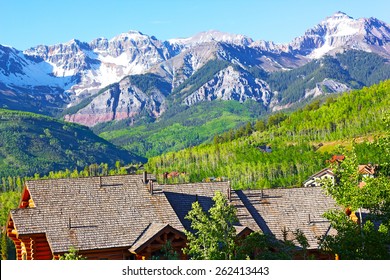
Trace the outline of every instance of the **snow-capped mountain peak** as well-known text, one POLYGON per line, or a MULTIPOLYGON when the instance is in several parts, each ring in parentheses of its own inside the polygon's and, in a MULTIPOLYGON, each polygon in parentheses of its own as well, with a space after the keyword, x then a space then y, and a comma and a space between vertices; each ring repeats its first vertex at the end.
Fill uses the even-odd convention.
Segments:
POLYGON ((233 34, 219 31, 215 30, 209 30, 211 31, 202 32, 198 33, 191 37, 182 39, 171 39, 167 41, 174 45, 184 45, 188 47, 205 43, 216 42, 228 43, 233 44, 246 46, 252 43, 253 41, 252 39, 246 36, 238 34, 233 34))
POLYGON ((120 34, 114 37, 110 40, 110 42, 115 41, 121 41, 132 40, 136 41, 143 40, 150 38, 148 35, 146 35, 139 31, 131 30, 130 31, 123 33, 120 34))
POLYGON ((326 27, 328 31, 329 35, 336 36, 344 36, 353 35, 359 32, 361 25, 360 21, 356 20, 342 12, 337 12, 332 16, 327 18, 319 24, 326 27))
POLYGON ((336 12, 332 15, 326 18, 326 20, 336 21, 341 20, 341 21, 349 19, 353 20, 354 19, 345 13, 341 11, 338 11, 336 12))
MULTIPOLYGON (((289 46, 291 50, 302 55, 308 56, 310 58, 319 58, 326 54, 331 54, 342 50, 348 48, 372 52, 381 52, 381 50, 376 49, 376 45, 380 45, 385 43, 390 42, 390 27, 386 23, 379 21, 374 24, 372 19, 355 19, 342 12, 337 12, 331 16, 328 17, 312 28, 306 31, 304 35, 295 39, 289 46), (381 39, 376 38, 379 36, 381 39)), ((382 50, 384 55, 388 55, 389 46, 386 50, 382 50)))
MULTIPOLYGON (((104 107, 109 103, 124 102, 122 114, 127 117, 131 115, 130 108, 135 104, 150 104, 145 101, 152 94, 154 99, 151 106, 154 118, 163 112, 167 102, 165 98, 194 75, 210 75, 214 73, 208 82, 197 89, 188 86, 194 92, 188 92, 187 105, 192 104, 196 101, 218 98, 237 98, 241 101, 252 99, 265 105, 272 103, 269 99, 271 92, 260 78, 267 76, 266 72, 291 70, 304 65, 313 59, 352 49, 376 53, 390 59, 390 25, 374 18, 354 19, 342 12, 337 12, 322 21, 289 44, 278 44, 260 40, 255 42, 247 36, 212 30, 198 33, 188 38, 174 39, 163 41, 134 30, 122 33, 110 39, 98 38, 88 43, 74 39, 64 43, 49 46, 41 45, 22 51, 0 45, 0 94, 13 95, 9 104, 16 104, 26 96, 33 100, 46 99, 48 104, 54 104, 59 112, 66 106, 70 107, 87 99, 111 84, 116 84, 127 76, 133 76, 138 85, 133 85, 133 80, 128 78, 119 91, 107 92, 90 105, 104 107), (134 104, 117 98, 120 91, 124 99, 134 95, 134 104), (143 93, 142 88, 162 84, 162 88, 149 88, 143 93), (251 70, 246 75, 240 69, 251 70), (249 73, 255 73, 258 77, 250 77, 249 73), (115 102, 109 99, 113 93, 115 102), (103 103, 104 97, 111 101, 103 103), (147 74, 141 77, 135 77, 138 74, 147 74)), ((319 84, 318 89, 324 86, 331 87, 327 84, 319 84)), ((114 114, 116 120, 120 115, 114 114)))

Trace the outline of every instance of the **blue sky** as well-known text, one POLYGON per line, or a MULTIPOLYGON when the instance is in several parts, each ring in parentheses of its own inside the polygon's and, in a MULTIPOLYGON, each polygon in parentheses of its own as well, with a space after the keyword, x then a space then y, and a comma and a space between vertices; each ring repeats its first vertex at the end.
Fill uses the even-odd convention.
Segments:
POLYGON ((154 36, 161 40, 189 37, 201 31, 213 30, 246 35, 256 40, 267 40, 279 43, 286 43, 303 34, 306 30, 337 11, 343 11, 354 18, 367 17, 375 17, 390 24, 390 0, 373 0, 369 1, 355 0, 237 0, 162 0, 158 1, 138 0, 22 0, 0 0, 0 44, 12 46, 21 50, 41 44, 49 45, 66 42, 72 39, 77 39, 87 42, 99 37, 111 38, 121 33, 131 30, 138 30, 145 34, 154 36))

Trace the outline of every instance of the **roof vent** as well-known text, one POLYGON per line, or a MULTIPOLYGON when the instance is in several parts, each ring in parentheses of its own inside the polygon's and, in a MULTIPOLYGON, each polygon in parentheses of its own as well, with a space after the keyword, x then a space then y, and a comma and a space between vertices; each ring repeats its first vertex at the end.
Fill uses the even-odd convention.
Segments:
POLYGON ((154 189, 153 182, 152 180, 151 180, 149 180, 149 192, 152 196, 154 192, 153 187, 154 189))

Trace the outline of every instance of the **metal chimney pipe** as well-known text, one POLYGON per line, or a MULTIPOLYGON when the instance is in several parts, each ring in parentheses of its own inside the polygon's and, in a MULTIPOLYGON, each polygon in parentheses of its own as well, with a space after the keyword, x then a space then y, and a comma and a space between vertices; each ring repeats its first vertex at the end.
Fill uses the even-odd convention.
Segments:
POLYGON ((228 188, 227 193, 228 197, 228 201, 231 202, 231 193, 232 189, 231 191, 230 180, 228 183, 228 188))
POLYGON ((144 184, 147 184, 147 173, 145 170, 143 173, 143 180, 144 184))

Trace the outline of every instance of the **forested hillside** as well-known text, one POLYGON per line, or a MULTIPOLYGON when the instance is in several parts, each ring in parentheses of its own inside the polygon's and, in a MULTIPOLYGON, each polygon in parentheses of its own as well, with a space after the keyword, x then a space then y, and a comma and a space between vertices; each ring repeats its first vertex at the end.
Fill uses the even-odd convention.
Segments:
POLYGON ((172 151, 176 151, 205 142, 212 140, 213 135, 235 128, 249 121, 253 121, 266 112, 266 109, 254 101, 248 101, 242 104, 237 101, 216 101, 205 102, 193 107, 175 106, 168 109, 158 122, 152 123, 143 122, 135 126, 129 127, 129 121, 121 121, 97 125, 93 129, 101 137, 136 154, 142 155, 148 158, 172 151))
POLYGON ((330 158, 333 153, 338 152, 337 147, 339 143, 349 148, 353 146, 352 142, 356 137, 359 141, 368 140, 355 145, 360 163, 377 162, 385 162, 380 158, 389 156, 380 151, 378 146, 368 144, 384 132, 383 117, 390 107, 390 80, 376 85, 347 93, 337 98, 331 96, 323 102, 317 101, 291 114, 280 113, 270 117, 261 125, 261 121, 255 125, 256 130, 251 136, 234 139, 234 131, 230 134, 232 140, 222 136, 215 137, 213 144, 205 144, 180 151, 169 153, 149 159, 147 166, 149 171, 161 176, 165 172, 177 171, 187 173, 179 180, 198 181, 210 177, 225 177, 231 180, 234 188, 254 188, 298 186, 311 175, 327 165, 326 160, 330 158), (272 152, 264 152, 261 148, 265 145, 272 146, 272 152))
MULTIPOLYGON (((209 61, 194 74, 169 94, 169 85, 155 75, 139 75, 129 76, 131 83, 138 88, 147 93, 158 85, 162 88, 166 98, 167 109, 157 118, 151 117, 146 111, 145 106, 140 116, 124 120, 101 123, 93 127, 94 132, 105 139, 134 153, 149 157, 160 155, 167 152, 171 152, 206 142, 211 142, 213 135, 222 133, 248 122, 252 122, 267 115, 274 110, 285 108, 291 111, 301 108, 313 100, 324 100, 328 95, 368 86, 390 78, 390 66, 385 58, 373 53, 351 50, 334 56, 327 56, 312 61, 303 66, 288 71, 272 72, 266 72, 257 67, 243 67, 226 61, 214 60, 209 61), (238 100, 220 100, 215 96, 211 96, 212 89, 203 89, 210 94, 210 100, 195 102, 189 106, 184 103, 185 99, 195 91, 214 79, 216 74, 227 67, 229 67, 248 84, 255 86, 255 81, 264 81, 265 91, 262 101, 247 99, 243 102, 238 100)), ((240 92, 251 93, 242 87, 242 91, 237 90, 237 96, 240 92)), ((229 87, 222 90, 219 94, 227 93, 229 87)), ((76 106, 86 106, 83 103, 76 106)))
POLYGON ((103 162, 113 166, 117 160, 127 163, 143 161, 144 159, 134 155, 127 151, 118 148, 112 144, 100 138, 87 128, 79 125, 56 120, 52 118, 31 113, 7 110, 0 109, 0 177, 11 176, 31 176, 35 173, 46 174, 50 171, 62 169, 72 169, 76 168, 83 169, 86 165, 103 162))
POLYGON ((323 84, 324 80, 331 80, 348 86, 353 89, 358 89, 364 86, 369 86, 390 78, 390 66, 385 58, 373 53, 367 53, 362 51, 350 50, 344 53, 340 53, 334 56, 325 56, 321 59, 315 60, 301 67, 288 71, 273 72, 267 75, 265 79, 270 85, 272 90, 279 92, 278 98, 282 105, 296 102, 302 100, 309 89, 313 89, 317 85, 321 85, 321 91, 328 93, 333 91, 323 84))

